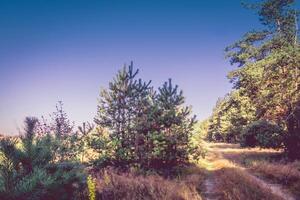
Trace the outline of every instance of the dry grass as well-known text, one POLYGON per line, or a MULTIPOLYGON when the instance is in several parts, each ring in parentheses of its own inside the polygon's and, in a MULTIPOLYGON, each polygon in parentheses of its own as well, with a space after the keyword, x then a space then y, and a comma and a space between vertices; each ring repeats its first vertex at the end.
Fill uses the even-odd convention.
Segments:
POLYGON ((224 168, 215 173, 218 177, 217 185, 218 189, 223 195, 222 199, 227 200, 279 200, 282 199, 272 194, 270 189, 262 185, 259 181, 248 175, 245 171, 235 168, 224 168))
POLYGON ((242 148, 238 145, 228 144, 212 144, 212 147, 216 149, 225 158, 239 165, 249 168, 259 176, 270 182, 282 185, 288 189, 294 194, 299 197, 300 195, 300 162, 288 163, 279 161, 282 159, 282 150, 267 149, 253 148, 242 148))
POLYGON ((209 152, 205 160, 204 160, 199 164, 202 166, 209 172, 213 174, 216 178, 215 193, 221 194, 219 199, 226 200, 271 200, 279 200, 280 198, 272 194, 271 190, 244 170, 240 168, 237 164, 238 160, 238 155, 242 152, 248 151, 247 150, 238 148, 238 145, 226 144, 222 144, 209 144, 209 152), (226 154, 226 157, 223 155, 226 154))
POLYGON ((178 179, 183 182, 187 185, 190 186, 194 186, 199 193, 202 193, 203 191, 203 184, 205 180, 206 174, 204 169, 194 164, 187 167, 182 170, 182 176, 178 179))
POLYGON ((204 177, 198 173, 194 173, 188 174, 181 178, 172 180, 163 178, 157 175, 142 176, 140 175, 134 175, 131 173, 118 173, 112 170, 107 170, 97 174, 96 179, 98 199, 103 199, 108 200, 112 199, 129 200, 138 200, 142 199, 157 200, 201 200, 198 190, 204 177))
POLYGON ((290 191, 292 191, 295 195, 300 196, 300 162, 295 162, 286 164, 280 163, 271 163, 264 161, 261 161, 257 162, 253 162, 252 165, 251 169, 255 172, 262 176, 275 182, 288 187, 290 191))
POLYGON ((244 166, 248 166, 253 161, 262 160, 266 160, 277 159, 281 157, 283 151, 281 150, 268 149, 252 148, 242 148, 237 144, 214 144, 213 147, 218 149, 216 150, 223 154, 221 155, 225 158, 231 161, 241 165, 244 166))
POLYGON ((235 144, 214 143, 212 144, 208 144, 209 153, 207 158, 201 162, 201 165, 213 174, 216 179, 216 192, 222 194, 220 199, 229 200, 247 200, 270 199, 275 200, 285 198, 286 196, 279 187, 266 183, 265 181, 252 175, 245 167, 250 166, 252 162, 255 162, 279 156, 282 151, 260 149, 256 148, 251 148, 244 149, 235 144))

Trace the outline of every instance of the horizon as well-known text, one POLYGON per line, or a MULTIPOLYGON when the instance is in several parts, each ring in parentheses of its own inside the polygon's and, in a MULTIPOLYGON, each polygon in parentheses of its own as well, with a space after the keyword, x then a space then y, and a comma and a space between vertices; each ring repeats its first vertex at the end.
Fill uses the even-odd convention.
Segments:
POLYGON ((242 8, 240 0, 224 1, 217 3, 200 1, 158 1, 144 2, 132 0, 126 2, 118 1, 91 1, 87 3, 82 0, 72 1, 72 5, 67 1, 53 1, 45 3, 33 0, 24 2, 20 1, 0 2, 0 24, 3 29, 0 33, 0 67, 0 134, 18 134, 18 128, 23 127, 23 121, 26 116, 46 117, 53 112, 58 101, 63 101, 65 110, 71 120, 79 124, 85 121, 93 122, 97 109, 97 104, 100 88, 106 88, 109 82, 124 64, 133 61, 134 67, 140 69, 139 76, 146 80, 151 80, 156 89, 170 78, 183 90, 187 105, 191 105, 198 120, 203 120, 209 117, 218 98, 223 96, 231 90, 232 86, 226 76, 228 72, 235 68, 225 59, 224 52, 225 47, 235 42, 250 29, 261 27, 260 23, 253 11, 242 8))

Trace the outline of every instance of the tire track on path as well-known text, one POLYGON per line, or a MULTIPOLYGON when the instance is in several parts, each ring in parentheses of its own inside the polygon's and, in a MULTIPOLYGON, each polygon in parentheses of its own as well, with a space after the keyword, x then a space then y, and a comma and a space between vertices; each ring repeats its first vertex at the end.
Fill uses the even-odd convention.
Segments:
POLYGON ((229 166, 236 169, 239 169, 245 172, 248 176, 256 181, 265 188, 269 188, 272 193, 277 196, 285 200, 297 200, 290 192, 285 190, 282 186, 278 184, 274 184, 270 183, 263 179, 252 174, 247 168, 243 167, 237 163, 235 163, 230 160, 226 158, 222 152, 225 148, 227 150, 235 147, 232 145, 216 143, 208 143, 208 153, 206 158, 201 164, 207 171, 207 175, 203 185, 204 185, 204 191, 202 195, 205 200, 221 200, 222 195, 216 186, 217 177, 215 176, 215 172, 225 166, 229 166), (217 146, 222 146, 220 147, 217 146))

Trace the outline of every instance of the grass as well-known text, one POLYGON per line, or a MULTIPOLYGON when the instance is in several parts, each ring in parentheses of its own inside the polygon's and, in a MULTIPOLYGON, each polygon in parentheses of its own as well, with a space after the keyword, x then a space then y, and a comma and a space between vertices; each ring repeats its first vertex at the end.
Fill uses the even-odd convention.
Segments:
POLYGON ((148 199, 177 200, 201 200, 202 198, 199 194, 199 190, 203 177, 200 173, 193 173, 197 169, 189 169, 191 174, 188 173, 181 177, 176 179, 166 179, 160 176, 156 175, 151 175, 145 176, 139 175, 135 175, 132 173, 118 173, 112 170, 105 170, 100 173, 95 174, 96 176, 96 184, 97 196, 101 199, 116 199, 129 200, 148 199))
POLYGON ((270 161, 280 158, 282 151, 258 149, 259 148, 243 149, 236 145, 228 144, 209 144, 207 157, 199 162, 199 166, 192 165, 184 169, 181 175, 174 179, 166 179, 158 175, 149 175, 145 176, 134 173, 119 173, 113 170, 105 170, 99 173, 95 174, 97 195, 99 199, 121 199, 125 200, 146 199, 167 199, 183 200, 187 199, 196 200, 201 200, 201 194, 205 193, 204 181, 211 173, 215 179, 215 192, 220 195, 220 199, 227 200, 254 200, 258 199, 263 200, 278 200, 283 199, 274 193, 264 181, 254 176, 248 171, 243 169, 243 167, 250 168, 255 174, 271 183, 275 182, 287 187, 294 194, 299 196, 300 186, 300 162, 290 163, 271 163, 270 161))
POLYGON ((240 165, 248 168, 258 176, 272 183, 279 184, 287 189, 296 196, 300 197, 300 162, 289 162, 285 161, 281 150, 268 149, 252 148, 241 148, 237 145, 227 144, 216 144, 215 147, 222 148, 221 151, 224 157, 240 165))
MULTIPOLYGON (((208 156, 205 160, 201 161, 200 163, 209 173, 213 174, 213 177, 216 177, 216 193, 220 193, 222 197, 219 198, 226 200, 232 200, 239 199, 243 200, 264 199, 275 199, 273 200, 282 199, 276 194, 272 193, 273 189, 269 188, 269 186, 262 180, 254 176, 247 170, 243 167, 249 167, 254 162, 269 160, 274 158, 280 156, 281 152, 274 150, 266 150, 255 148, 248 149, 240 148, 239 145, 233 144, 215 143, 213 144, 208 144, 209 151, 208 156)), ((261 166, 261 168, 272 173, 272 169, 268 169, 264 166, 261 166)), ((280 174, 279 172, 275 172, 276 174, 280 174)))
POLYGON ((282 199, 272 194, 270 189, 265 187, 258 181, 252 177, 248 175, 245 171, 234 168, 226 168, 219 170, 216 174, 218 177, 217 185, 218 189, 223 195, 222 199, 227 200, 272 200, 279 200, 282 199))
POLYGON ((267 149, 255 148, 242 148, 237 144, 216 144, 215 147, 220 148, 220 152, 222 153, 223 157, 233 162, 246 167, 250 165, 252 161, 263 160, 261 161, 268 160, 278 160, 282 158, 282 150, 267 149))
POLYGON ((255 162, 252 162, 252 166, 251 169, 256 173, 261 176, 265 177, 267 179, 271 180, 276 183, 286 186, 292 193, 298 196, 300 196, 300 162, 286 163, 272 163, 264 161, 259 161, 255 162))
MULTIPOLYGON (((206 144, 208 150, 207 157, 199 162, 198 165, 194 164, 182 169, 180 174, 175 178, 165 178, 156 174, 142 175, 136 171, 124 173, 119 172, 112 169, 103 169, 97 173, 92 170, 87 169, 87 172, 91 172, 93 179, 91 177, 89 183, 90 199, 103 199, 108 200, 112 199, 131 200, 145 199, 154 200, 158 199, 167 200, 202 200, 205 193, 205 180, 211 175, 215 179, 214 186, 216 194, 220 195, 220 199, 225 200, 254 200, 258 199, 263 200, 279 200, 281 198, 272 193, 271 189, 251 174, 253 173, 264 180, 271 183, 277 183, 287 188, 296 196, 300 196, 300 162, 287 163, 285 162, 277 162, 281 155, 282 151, 253 148, 241 148, 235 144, 206 144), (249 168, 251 173, 247 170, 243 170, 243 168, 249 168), (95 197, 93 192, 95 190, 95 197)), ((95 156, 95 152, 88 151, 86 155, 85 159, 91 159, 91 156, 95 156)))

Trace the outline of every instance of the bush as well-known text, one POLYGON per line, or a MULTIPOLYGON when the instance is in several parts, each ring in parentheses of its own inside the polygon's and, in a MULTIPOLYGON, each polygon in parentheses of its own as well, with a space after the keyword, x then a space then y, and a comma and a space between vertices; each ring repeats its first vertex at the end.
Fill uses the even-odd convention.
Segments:
POLYGON ((89 197, 89 200, 95 200, 96 198, 96 185, 95 181, 90 174, 87 178, 87 183, 88 189, 89 195, 88 193, 89 197))
POLYGON ((84 180, 83 169, 81 169, 81 165, 68 162, 59 162, 55 156, 56 154, 56 147, 54 138, 49 135, 36 137, 35 129, 38 122, 36 118, 26 118, 25 123, 26 127, 24 135, 17 139, 13 138, 7 138, 0 141, 0 193, 1 199, 8 200, 19 200, 62 199, 82 199, 83 195, 84 180))
POLYGON ((282 128, 277 125, 272 123, 265 120, 260 120, 254 122, 249 125, 242 131, 241 140, 241 146, 246 147, 252 147, 273 148, 278 148, 282 147, 283 141, 283 134, 284 132, 282 128))

